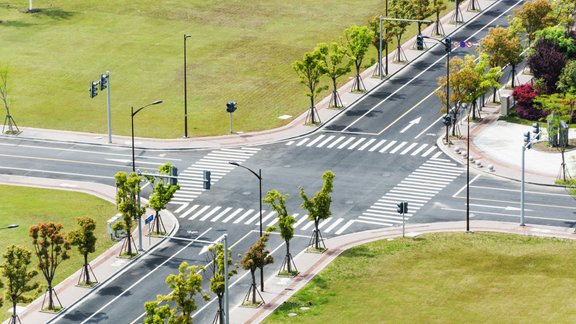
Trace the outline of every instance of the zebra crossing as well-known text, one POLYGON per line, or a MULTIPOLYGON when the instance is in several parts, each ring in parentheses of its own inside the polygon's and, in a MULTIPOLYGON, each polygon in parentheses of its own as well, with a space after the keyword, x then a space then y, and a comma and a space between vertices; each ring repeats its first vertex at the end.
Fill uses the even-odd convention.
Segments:
MULTIPOLYGON (((213 223, 219 222, 225 224, 239 224, 253 226, 259 226, 260 222, 260 211, 256 209, 235 208, 229 207, 205 205, 203 206, 198 204, 177 211, 177 216, 181 219, 186 219, 190 221, 210 222, 213 223)), ((308 214, 302 214, 297 213, 293 214, 296 220, 294 226, 295 230, 309 231, 313 230, 314 222, 308 219, 308 214)), ((319 223, 319 228, 324 233, 329 233, 334 231, 343 223, 344 219, 331 217, 319 223)), ((262 210, 262 220, 263 228, 270 226, 276 226, 278 220, 275 211, 262 210)))
POLYGON ((373 138, 322 134, 315 137, 307 137, 302 139, 285 142, 287 146, 306 147, 322 148, 342 150, 353 150, 403 155, 427 157, 431 156, 439 150, 436 146, 424 143, 417 143, 405 141, 390 140, 373 138))
POLYGON ((407 220, 416 213, 429 201, 444 188, 465 171, 460 166, 449 160, 437 157, 441 154, 438 154, 429 159, 398 184, 390 190, 357 218, 354 222, 358 222, 382 226, 393 226, 402 224, 402 215, 397 213, 397 204, 402 201, 408 201, 408 213, 404 214, 407 220))
MULTIPOLYGON (((225 148, 212 151, 186 169, 178 175, 178 182, 181 188, 175 194, 170 203, 182 205, 175 211, 178 213, 187 208, 192 201, 205 191, 203 188, 203 171, 211 171, 211 184, 214 184, 236 167, 227 163, 233 161, 240 163, 245 162, 259 151, 261 148, 243 147, 240 148, 225 148)), ((192 213, 194 211, 188 208, 186 212, 192 213)))

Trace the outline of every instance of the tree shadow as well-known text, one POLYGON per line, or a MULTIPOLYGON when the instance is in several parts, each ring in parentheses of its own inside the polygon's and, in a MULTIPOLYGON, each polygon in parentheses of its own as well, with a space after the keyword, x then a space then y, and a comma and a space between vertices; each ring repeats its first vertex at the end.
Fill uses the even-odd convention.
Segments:
POLYGON ((30 27, 34 25, 36 25, 27 22, 17 21, 8 21, 0 20, 0 27, 13 27, 17 28, 30 27))
POLYGON ((45 16, 52 19, 57 20, 66 20, 72 18, 75 14, 74 12, 61 9, 57 8, 36 8, 31 11, 26 10, 25 13, 33 14, 35 16, 45 16))

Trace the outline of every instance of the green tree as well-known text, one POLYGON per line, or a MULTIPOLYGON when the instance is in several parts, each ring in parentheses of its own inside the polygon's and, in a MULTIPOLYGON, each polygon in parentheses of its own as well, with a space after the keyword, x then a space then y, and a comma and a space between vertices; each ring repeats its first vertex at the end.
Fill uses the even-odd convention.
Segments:
MULTIPOLYGON (((52 311, 57 310, 54 300, 54 296, 57 297, 52 285, 58 266, 65 260, 69 258, 70 243, 66 240, 65 236, 61 233, 63 226, 52 222, 46 222, 31 226, 29 231, 29 235, 32 239, 32 243, 34 248, 34 252, 39 261, 38 267, 45 278, 47 282, 48 307, 45 309, 52 311)), ((60 309, 62 306, 58 300, 60 309)), ((44 302, 42 307, 44 310, 44 302)))
POLYGON ((326 90, 327 86, 324 87, 320 86, 320 78, 327 72, 324 70, 323 55, 318 48, 316 50, 304 54, 303 60, 293 62, 292 67, 298 75, 300 83, 306 85, 307 89, 306 95, 310 98, 310 109, 309 118, 306 122, 312 124, 317 124, 316 117, 315 99, 321 91, 326 90))
MULTIPOLYGON (((390 17, 398 19, 413 19, 414 15, 414 10, 412 1, 408 0, 392 0, 390 11, 390 17)), ((396 37, 397 45, 397 50, 396 61, 400 62, 404 61, 402 57, 401 39, 407 28, 411 23, 407 21, 392 21, 391 23, 393 35, 396 37)))
POLYGON ((367 53, 373 38, 373 31, 368 28, 368 26, 358 26, 354 25, 344 30, 345 45, 347 49, 355 67, 355 80, 352 86, 352 91, 366 91, 360 76, 360 71, 362 66, 362 62, 367 53))
POLYGON ((518 26, 528 35, 528 45, 530 45, 534 39, 535 32, 548 26, 554 25, 555 21, 554 17, 550 15, 553 9, 548 0, 532 0, 524 3, 520 9, 514 11, 515 15, 515 19, 517 19, 517 24, 513 25, 518 26))
POLYGON ((139 206, 138 197, 141 189, 140 184, 142 178, 132 171, 128 176, 125 172, 118 172, 115 176, 117 189, 116 196, 117 207, 123 216, 124 228, 126 232, 126 240, 121 251, 121 255, 125 253, 129 256, 132 256, 138 253, 132 251, 133 240, 131 232, 135 221, 143 215, 146 210, 144 206, 139 206))
MULTIPOLYGON (((513 89, 515 85, 516 66, 522 61, 522 48, 520 40, 518 36, 511 33, 507 28, 500 27, 489 28, 488 34, 481 41, 482 45, 481 49, 483 53, 487 54, 489 58, 488 61, 490 67, 498 67, 502 68, 509 64, 511 65, 511 84, 513 89)), ((497 88, 494 88, 493 95, 493 101, 496 102, 496 94, 497 88)))
POLYGON ((315 228, 313 234, 314 248, 317 250, 321 250, 320 246, 321 236, 319 228, 318 228, 320 221, 328 219, 332 214, 330 209, 331 201, 332 201, 331 194, 333 190, 333 182, 335 175, 330 170, 326 170, 322 176, 324 183, 322 188, 311 199, 306 195, 303 187, 299 186, 299 193, 303 201, 301 206, 308 211, 308 218, 314 222, 315 228))
MULTIPOLYGON (((202 293, 202 276, 199 272, 197 266, 189 266, 186 262, 182 262, 179 267, 179 274, 169 274, 166 281, 171 291, 168 295, 158 295, 156 301, 153 301, 145 303, 145 308, 147 316, 145 323, 150 324, 163 323, 167 319, 169 323, 188 324, 192 323, 191 313, 197 308, 195 296, 202 293), (159 305, 163 302, 170 303, 167 305, 159 305), (171 309, 169 305, 174 306, 171 309)), ((208 296, 201 294, 205 300, 209 300, 208 296)))
POLYGON ((576 94, 576 60, 571 60, 573 61, 569 61, 562 71, 559 79, 557 83, 557 88, 563 92, 572 94, 576 94))
POLYGON ((96 251, 96 246, 97 238, 94 232, 96 228, 96 224, 95 220, 89 217, 78 217, 76 220, 80 228, 69 233, 68 238, 71 244, 78 247, 78 251, 83 255, 84 261, 83 269, 81 275, 84 285, 92 285, 93 282, 90 276, 91 269, 88 260, 88 255, 96 251))
POLYGON ((7 286, 5 292, 5 299, 12 303, 12 315, 9 324, 15 324, 20 322, 16 309, 17 303, 30 303, 34 298, 25 294, 38 288, 38 283, 31 283, 32 279, 39 273, 35 270, 27 270, 31 263, 32 253, 26 249, 22 247, 10 245, 3 254, 4 262, 1 266, 2 274, 7 281, 7 286))
POLYGON ((441 24, 440 19, 440 13, 447 8, 446 3, 444 0, 432 0, 431 7, 431 8, 435 15, 434 30, 434 34, 437 35, 444 35, 444 31, 441 24))
POLYGON ((291 267, 294 263, 290 250, 290 241, 294 236, 294 225, 296 220, 293 216, 288 214, 286 206, 286 200, 289 196, 288 194, 282 195, 278 190, 272 190, 267 192, 267 196, 263 201, 269 204, 274 211, 276 211, 278 220, 278 225, 281 237, 284 239, 286 246, 286 255, 279 272, 285 271, 290 275, 296 275, 297 271, 291 267))
POLYGON ((344 107, 337 91, 337 80, 351 71, 351 66, 352 62, 349 57, 345 48, 341 45, 335 42, 328 44, 322 43, 318 45, 318 49, 322 54, 323 67, 322 68, 327 76, 331 79, 333 88, 332 93, 332 98, 328 106, 337 108, 344 107))
MULTIPOLYGON (((424 20, 434 12, 434 8, 431 5, 430 0, 412 0, 413 15, 413 19, 420 20, 424 20)), ((422 22, 417 22, 418 34, 422 34, 421 26, 422 28, 422 22)))
MULTIPOLYGON (((388 52, 388 44, 392 41, 393 37, 392 33, 388 32, 391 28, 389 21, 382 21, 382 48, 384 52, 379 54, 377 65, 373 75, 378 75, 381 68, 383 57, 381 56, 388 52)), ((373 32, 372 44, 375 48, 378 53, 380 50, 380 16, 374 16, 368 20, 368 25, 369 29, 373 32)))
POLYGON ((558 46, 558 49, 569 59, 574 57, 576 53, 576 44, 575 40, 572 36, 572 34, 567 31, 565 27, 559 26, 550 26, 535 32, 535 40, 544 39, 550 41, 558 46))
MULTIPOLYGON (((223 244, 218 244, 210 246, 209 250, 210 256, 208 269, 211 273, 210 284, 210 291, 215 294, 217 298, 218 306, 217 316, 219 319, 219 323, 224 323, 224 310, 223 299, 225 292, 225 267, 224 248, 223 244)), ((233 266, 233 261, 230 249, 227 251, 228 275, 228 280, 237 273, 236 267, 233 266)))
MULTIPOLYGON (((162 236, 166 231, 162 222, 160 211, 166 208, 166 206, 174 196, 175 192, 181 188, 178 184, 173 184, 169 181, 163 179, 157 183, 155 183, 156 177, 151 176, 147 179, 152 183, 153 187, 152 193, 149 198, 149 205, 155 212, 154 224, 153 222, 152 228, 156 227, 155 233, 162 236)), ((159 174, 170 176, 172 167, 171 163, 167 163, 159 167, 159 174)))
POLYGON ((256 281, 255 272, 256 270, 274 262, 274 258, 266 248, 266 244, 269 238, 270 233, 264 233, 250 248, 244 255, 241 261, 242 268, 245 270, 249 270, 251 275, 251 286, 244 302, 249 302, 253 305, 257 304, 256 294, 258 293, 256 287, 256 281), (250 296, 252 297, 250 302, 250 296))
POLYGON ((6 111, 6 115, 5 122, 2 128, 8 127, 6 134, 14 135, 20 133, 19 129, 10 113, 10 102, 8 92, 9 92, 8 85, 8 79, 9 69, 7 65, 0 65, 0 98, 4 105, 6 111))

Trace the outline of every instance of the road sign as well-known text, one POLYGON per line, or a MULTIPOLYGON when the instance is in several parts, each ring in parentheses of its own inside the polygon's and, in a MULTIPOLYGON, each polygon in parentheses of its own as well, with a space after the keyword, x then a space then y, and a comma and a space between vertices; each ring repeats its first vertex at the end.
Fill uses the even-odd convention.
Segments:
POLYGON ((149 216, 145 219, 145 224, 147 224, 151 223, 154 219, 154 214, 153 214, 149 216))

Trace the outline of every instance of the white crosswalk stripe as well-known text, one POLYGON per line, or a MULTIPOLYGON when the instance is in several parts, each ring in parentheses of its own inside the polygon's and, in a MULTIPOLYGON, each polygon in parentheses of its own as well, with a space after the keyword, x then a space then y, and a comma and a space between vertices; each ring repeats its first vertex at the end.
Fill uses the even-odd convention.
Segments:
MULTIPOLYGON (((438 158, 430 158, 397 185, 388 191, 370 207, 360 215, 352 222, 358 222, 371 225, 384 226, 394 226, 401 225, 403 217, 397 211, 397 204, 403 201, 408 201, 408 212, 404 216, 407 221, 445 187, 462 174, 464 170, 456 164, 447 160, 438 158)), ((348 223, 343 227, 338 230, 335 234, 341 234, 349 225, 348 223)))
POLYGON ((332 135, 321 134, 294 141, 288 141, 286 145, 304 146, 308 148, 315 148, 334 149, 343 150, 341 149, 384 153, 428 157, 437 158, 441 153, 435 145, 431 145, 424 143, 418 143, 402 141, 362 137, 360 138, 350 136, 332 135))
MULTIPOLYGON (((211 151, 202 158, 184 170, 180 171, 178 178, 180 189, 174 194, 173 203, 187 203, 191 202, 205 191, 203 184, 204 171, 211 171, 211 186, 216 183, 227 174, 237 167, 227 163, 233 161, 241 164, 246 161, 254 155, 259 152, 260 148, 242 147, 240 148, 227 148, 211 151)), ((177 214, 181 212, 188 213, 184 216, 180 215, 181 218, 185 217, 191 213, 190 209, 183 209, 179 208, 176 212, 177 214)))

